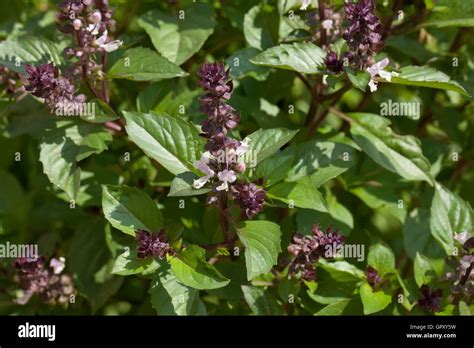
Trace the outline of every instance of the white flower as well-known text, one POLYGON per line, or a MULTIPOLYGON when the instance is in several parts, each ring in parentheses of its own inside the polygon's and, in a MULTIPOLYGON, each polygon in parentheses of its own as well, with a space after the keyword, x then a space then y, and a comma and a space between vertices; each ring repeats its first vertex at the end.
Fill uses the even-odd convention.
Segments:
POLYGON ((205 176, 193 181, 193 186, 194 188, 199 189, 203 187, 211 178, 215 176, 215 172, 208 166, 209 161, 211 158, 211 154, 208 152, 204 152, 202 155, 200 160, 195 162, 194 166, 206 175, 205 176))
POLYGON ((54 269, 53 270, 54 274, 59 274, 64 270, 65 266, 65 258, 63 257, 58 258, 60 259, 52 258, 50 262, 50 267, 54 269))
POLYGON ((87 31, 89 31, 93 36, 94 34, 94 36, 99 34, 99 25, 97 24, 89 24, 87 27, 87 31))
POLYGON ((118 40, 114 40, 106 43, 108 34, 107 30, 105 30, 101 36, 95 40, 96 45, 102 48, 107 52, 112 52, 118 49, 123 43, 123 41, 118 40))
POLYGON ((328 30, 332 28, 333 26, 333 21, 330 19, 324 19, 322 23, 322 27, 326 30, 328 30))
POLYGON ((375 92, 377 90, 377 86, 378 82, 374 80, 374 77, 379 76, 384 79, 388 81, 391 81, 392 76, 398 76, 398 73, 385 71, 383 69, 388 66, 389 62, 390 62, 388 58, 384 58, 384 59, 374 64, 370 67, 365 70, 371 75, 371 79, 368 85, 369 85, 370 89, 371 92, 375 92))
POLYGON ((308 6, 311 4, 311 0, 302 0, 302 7, 301 5, 300 10, 304 10, 303 11, 307 10, 308 6))
POLYGON ((249 145, 250 139, 246 138, 244 140, 240 142, 240 144, 236 149, 236 154, 240 156, 247 152, 249 145))
POLYGON ((217 175, 219 179, 222 183, 220 186, 216 187, 216 190, 219 191, 228 190, 228 183, 232 183, 236 181, 236 176, 233 170, 224 170, 220 172, 217 175))
POLYGON ((454 238, 456 240, 461 244, 463 244, 470 238, 470 234, 466 231, 459 233, 455 233, 454 238))

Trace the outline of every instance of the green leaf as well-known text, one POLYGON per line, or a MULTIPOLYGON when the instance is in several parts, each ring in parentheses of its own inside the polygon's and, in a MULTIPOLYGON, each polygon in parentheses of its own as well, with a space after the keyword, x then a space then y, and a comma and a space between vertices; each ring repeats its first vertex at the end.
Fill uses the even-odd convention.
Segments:
POLYGON ((171 184, 170 191, 168 195, 170 197, 193 196, 207 193, 212 189, 206 188, 196 189, 192 186, 195 179, 199 178, 196 174, 189 172, 183 172, 185 173, 178 174, 173 180, 171 184))
POLYGON ((295 43, 291 44, 282 44, 264 51, 250 60, 253 64, 258 65, 294 71, 307 74, 319 74, 325 71, 324 59, 326 55, 325 51, 312 43, 295 43))
POLYGON ((267 197, 281 201, 291 206, 295 206, 301 208, 313 209, 319 211, 326 212, 328 211, 327 204, 320 192, 314 187, 297 182, 283 182, 271 187, 267 192, 267 197))
POLYGON ((395 266, 395 257, 391 249, 383 244, 379 243, 370 247, 370 249, 368 253, 368 257, 367 261, 368 265, 376 269, 381 277, 389 273, 393 273, 396 271, 395 266))
POLYGON ((371 76, 367 71, 363 70, 355 70, 352 68, 349 67, 345 68, 346 73, 353 86, 359 89, 364 92, 365 92, 368 84, 371 78, 371 76))
POLYGON ((155 203, 148 195, 136 188, 124 186, 103 185, 102 205, 105 217, 113 226, 125 233, 135 236, 135 230, 140 229, 152 232, 157 232, 162 228, 163 218, 161 213, 155 203))
POLYGON ((435 192, 431 207, 431 217, 430 221, 431 233, 448 255, 452 255, 454 244, 454 232, 458 233, 466 231, 471 233, 472 229, 472 221, 471 219, 472 209, 469 204, 463 200, 457 195, 438 183, 435 184, 435 192))
POLYGON ((153 308, 156 309, 158 315, 206 315, 207 313, 204 305, 199 296, 199 291, 184 285, 180 283, 171 271, 169 267, 165 267, 164 269, 160 269, 155 275, 152 280, 149 291, 153 308))
POLYGON ((414 274, 416 282, 419 288, 424 284, 429 285, 436 277, 436 273, 433 267, 430 262, 426 257, 419 253, 417 253, 415 258, 414 265, 414 274))
POLYGON ((337 261, 329 262, 324 259, 320 259, 318 263, 320 267, 326 270, 329 274, 331 278, 338 282, 356 282, 364 279, 364 272, 355 266, 345 261, 337 261))
POLYGON ((416 138, 412 136, 402 136, 394 133, 390 127, 391 121, 375 114, 357 113, 350 114, 354 120, 351 126, 351 132, 352 136, 356 142, 364 151, 369 156, 377 163, 381 166, 390 171, 398 174, 408 180, 420 181, 424 180, 431 184, 433 180, 429 171, 430 167, 430 163, 423 155, 420 145, 420 141, 416 138))
POLYGON ((278 182, 286 178, 286 174, 290 169, 294 160, 294 154, 288 154, 278 153, 267 158, 257 165, 256 172, 255 174, 256 178, 265 178, 265 185, 273 185, 278 182))
POLYGON ((427 26, 446 27, 450 26, 469 27, 474 27, 474 5, 472 2, 463 0, 438 0, 432 12, 426 21, 423 21, 419 26, 427 26))
POLYGON ((249 141, 249 146, 247 153, 251 154, 252 158, 256 158, 257 164, 275 153, 284 145, 292 139, 296 134, 299 130, 292 130, 281 128, 275 128, 273 129, 260 129, 249 135, 246 139, 250 140, 249 141))
POLYGON ((89 218, 77 227, 75 231, 66 253, 66 262, 68 271, 71 272, 74 278, 74 286, 82 296, 85 296, 91 303, 92 312, 95 313, 100 308, 119 290, 124 278, 113 275, 111 272, 113 265, 113 261, 105 239, 105 231, 104 220, 99 217, 91 218, 89 214, 89 218))
POLYGON ((54 42, 48 40, 40 37, 28 36, 16 39, 4 41, 0 43, 0 64, 11 70, 25 75, 25 64, 30 64, 35 65, 52 62, 57 66, 61 65, 63 61, 60 53, 54 42))
POLYGON ((428 66, 406 66, 401 69, 399 76, 392 76, 391 81, 382 81, 385 82, 406 85, 423 87, 454 91, 466 96, 469 96, 468 92, 457 82, 453 80, 446 74, 428 66))
POLYGON ((152 258, 146 259, 139 259, 136 254, 131 252, 129 247, 123 253, 118 256, 114 263, 111 273, 124 276, 138 274, 147 274, 154 271, 159 268, 159 264, 152 258))
POLYGON ((181 68, 155 52, 146 48, 139 47, 127 50, 122 57, 120 57, 110 69, 107 74, 109 78, 126 79, 137 81, 147 81, 161 79, 167 79, 177 77, 183 77, 189 75, 181 69, 181 68))
POLYGON ((412 211, 406 219, 403 231, 403 239, 406 252, 411 259, 415 259, 417 252, 432 258, 441 258, 444 256, 444 252, 438 243, 431 234, 430 225, 426 222, 430 221, 430 213, 429 209, 420 208, 412 211))
POLYGON ((256 66, 250 62, 250 59, 256 56, 256 55, 261 52, 257 49, 252 47, 248 47, 243 49, 236 52, 226 60, 226 65, 230 67, 230 76, 234 79, 239 79, 248 76, 252 77, 259 81, 264 81, 268 76, 270 72, 270 69, 260 66, 256 66))
POLYGON ((281 310, 275 299, 272 295, 261 288, 250 286, 243 285, 241 286, 244 298, 247 303, 252 311, 254 315, 262 315, 266 316, 273 315, 277 315, 281 314, 281 310))
POLYGON ((380 311, 386 308, 390 304, 392 300, 391 296, 382 291, 374 291, 368 283, 364 282, 360 288, 360 294, 363 305, 364 310, 364 314, 367 315, 375 313, 380 311))
POLYGON ((316 316, 337 316, 342 315, 349 304, 351 300, 352 299, 343 299, 338 301, 337 301, 330 304, 326 306, 322 309, 315 313, 313 314, 316 316))
POLYGON ((286 148, 281 154, 281 156, 293 156, 293 162, 290 169, 286 174, 286 181, 292 182, 302 180, 302 182, 316 187, 336 176, 341 174, 349 169, 352 165, 356 163, 356 153, 353 147, 338 142, 313 140, 286 148))
POLYGON ((77 163, 93 154, 98 154, 107 149, 107 145, 112 139, 111 134, 105 131, 100 127, 91 124, 79 123, 78 124, 67 121, 59 121, 56 128, 46 131, 40 142, 40 160, 43 164, 43 170, 51 182, 67 193, 71 199, 75 200, 79 189, 80 183, 81 170, 77 167, 77 163))
POLYGON ((272 46, 274 41, 269 23, 272 17, 263 10, 263 5, 256 5, 249 10, 244 16, 243 29, 244 35, 247 42, 250 46, 262 50, 272 46))
POLYGON ((213 10, 210 5, 202 3, 195 3, 188 8, 173 15, 168 14, 157 10, 150 11, 142 15, 138 20, 138 25, 144 29, 149 35, 156 50, 170 61, 180 65, 186 61, 193 55, 200 50, 204 43, 213 32, 216 23, 213 17, 213 10), (180 17, 182 13, 184 18, 180 17))
POLYGON ((268 273, 277 262, 278 255, 281 251, 281 235, 280 226, 275 223, 268 221, 244 221, 237 231, 239 238, 245 248, 245 256, 247 272, 247 279, 251 280, 262 274, 268 273))
POLYGON ((208 263, 205 258, 205 250, 197 245, 190 245, 179 253, 179 255, 175 257, 170 257, 169 261, 174 274, 179 281, 185 285, 197 289, 214 289, 226 286, 231 281, 225 277, 213 266, 208 263))
POLYGON ((156 114, 148 114, 124 111, 123 113, 127 121, 126 130, 131 140, 136 144, 150 157, 156 160, 171 173, 176 175, 185 172, 194 170, 193 164, 199 157, 204 144, 199 136, 199 131, 190 123, 181 119, 170 116, 164 113, 156 114))

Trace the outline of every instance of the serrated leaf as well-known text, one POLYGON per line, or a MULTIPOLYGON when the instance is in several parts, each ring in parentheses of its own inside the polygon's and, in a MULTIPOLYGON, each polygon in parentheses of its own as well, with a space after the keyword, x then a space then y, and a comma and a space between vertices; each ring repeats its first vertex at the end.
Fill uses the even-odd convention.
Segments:
POLYGON ((105 217, 113 226, 125 233, 135 236, 135 230, 140 229, 152 232, 157 232, 162 228, 163 218, 161 212, 158 208, 153 200, 145 193, 136 188, 124 186, 103 185, 102 205, 105 217))
POLYGON ((364 309, 364 314, 367 315, 375 313, 380 311, 384 309, 391 303, 392 299, 390 295, 381 290, 375 292, 372 288, 368 283, 364 282, 360 288, 360 294, 364 309))
POLYGON ((194 180, 198 179, 198 177, 196 174, 189 172, 185 172, 180 174, 175 177, 171 183, 170 191, 168 195, 170 197, 193 196, 207 193, 212 189, 208 188, 195 189, 192 185, 193 185, 194 180))
POLYGON ((83 160, 93 154, 98 154, 107 149, 107 145, 112 139, 111 134, 103 130, 101 127, 89 124, 63 121, 57 123, 57 127, 46 131, 40 142, 40 160, 43 165, 43 170, 51 182, 67 193, 71 199, 75 200, 77 194, 79 189, 81 172, 76 162, 83 160))
POLYGON ((164 267, 164 269, 160 269, 155 275, 152 280, 149 291, 151 298, 152 307, 156 310, 158 315, 206 315, 207 313, 204 305, 199 296, 199 291, 184 285, 180 283, 171 271, 169 267, 164 267))
POLYGON ((180 252, 178 256, 169 258, 172 271, 178 280, 185 285, 197 289, 214 289, 226 286, 231 281, 225 277, 213 266, 206 261, 205 256, 205 250, 197 245, 191 245, 180 252))
POLYGON ((466 231, 471 233, 472 229, 472 221, 471 219, 472 209, 469 204, 463 200, 457 195, 438 183, 435 184, 435 192, 431 207, 431 217, 430 221, 431 233, 448 255, 452 255, 454 244, 454 232, 458 233, 466 231))
POLYGON ((141 15, 138 21, 138 25, 144 29, 149 35, 156 50, 169 60, 179 65, 185 62, 193 55, 200 50, 207 38, 213 33, 216 22, 213 17, 213 10, 210 5, 202 3, 196 3, 184 10, 184 18, 180 18, 182 12, 171 15, 157 10, 153 10, 141 15))
POLYGON ((288 142, 295 136, 298 131, 296 130, 291 130, 283 128, 276 128, 272 129, 259 129, 245 138, 249 140, 249 146, 247 153, 251 154, 252 158, 256 158, 257 164, 275 153, 284 145, 288 142))
POLYGON ((245 247, 245 256, 248 281, 260 275, 267 273, 277 262, 278 255, 281 251, 281 234, 280 227, 278 224, 268 221, 245 221, 237 229, 237 233, 241 242, 245 247))
POLYGON ((267 190, 267 196, 272 199, 275 199, 296 207, 311 209, 324 212, 328 212, 327 204, 320 192, 314 187, 297 182, 283 182, 275 185, 267 190))
POLYGON ((436 278, 436 273, 433 267, 430 262, 426 257, 419 253, 417 253, 415 258, 414 265, 414 274, 416 282, 419 288, 424 284, 429 285, 432 281, 432 280, 436 278))
POLYGON ((199 157, 203 147, 202 139, 199 136, 199 131, 190 123, 178 118, 172 117, 164 113, 156 114, 148 114, 124 111, 123 113, 127 121, 126 130, 131 140, 136 144, 149 156, 157 161, 170 172, 175 175, 194 170, 193 164, 199 157))
POLYGON ((430 163, 423 155, 420 145, 420 141, 416 138, 412 136, 402 136, 394 133, 390 127, 391 121, 375 114, 359 113, 352 113, 351 115, 354 121, 351 126, 351 132, 352 136, 356 142, 364 151, 369 156, 377 163, 381 166, 390 171, 398 174, 408 180, 420 181, 424 180, 431 184, 434 182, 429 171, 430 167, 430 163))
POLYGON ((114 64, 109 70, 107 74, 109 78, 126 79, 137 81, 148 81, 160 79, 166 79, 178 77, 183 77, 189 75, 181 69, 181 68, 148 48, 138 47, 127 50, 114 64))
POLYGON ((57 66, 61 65, 63 61, 60 53, 54 42, 48 40, 40 37, 28 36, 16 39, 4 41, 0 43, 0 64, 11 70, 25 75, 25 64, 30 64, 35 65, 52 62, 57 66))
MULTIPOLYGON (((454 91, 466 96, 469 96, 468 92, 457 82, 451 79, 448 75, 429 66, 406 66, 401 69, 398 76, 392 76, 390 83, 431 88, 454 91)), ((388 80, 383 82, 389 82, 388 80)))
POLYGON ((324 59, 326 55, 325 51, 312 43, 295 43, 291 44, 282 44, 278 46, 270 48, 259 54, 249 61, 256 65, 264 66, 294 71, 307 74, 319 74, 325 71, 324 59))
POLYGON ((381 243, 379 243, 370 247, 367 258, 367 265, 371 266, 377 270, 380 276, 384 276, 386 274, 395 272, 395 257, 391 249, 387 246, 381 243))
POLYGON ((264 289, 256 287, 243 285, 241 286, 244 298, 247 303, 252 311, 254 315, 277 315, 281 314, 281 310, 277 303, 275 298, 269 293, 267 293, 264 289))

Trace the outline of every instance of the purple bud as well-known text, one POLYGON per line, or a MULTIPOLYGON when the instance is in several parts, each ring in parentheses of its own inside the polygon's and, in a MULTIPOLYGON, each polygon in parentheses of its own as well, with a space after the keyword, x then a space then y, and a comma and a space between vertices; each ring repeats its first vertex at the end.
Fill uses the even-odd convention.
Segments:
POLYGON ((165 230, 161 230, 158 234, 152 234, 146 231, 142 230, 136 230, 137 250, 137 257, 144 259, 152 257, 156 257, 160 259, 164 259, 168 255, 175 255, 175 252, 170 245, 166 240, 165 230))
POLYGON ((435 289, 431 292, 429 286, 423 284, 420 289, 421 296, 418 300, 418 304, 424 309, 431 312, 439 312, 441 307, 441 303, 443 291, 440 289, 435 289))
POLYGON ((232 186, 232 194, 233 198, 240 206, 242 212, 250 219, 259 213, 263 208, 263 204, 265 200, 266 196, 266 192, 262 188, 258 188, 255 184, 251 183, 237 183, 232 186))

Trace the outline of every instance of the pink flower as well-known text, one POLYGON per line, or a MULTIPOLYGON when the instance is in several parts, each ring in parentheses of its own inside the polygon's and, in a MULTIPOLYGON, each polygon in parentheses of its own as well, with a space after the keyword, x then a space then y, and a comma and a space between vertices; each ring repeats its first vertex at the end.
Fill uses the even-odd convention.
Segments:
POLYGON ((228 183, 232 183, 236 181, 236 176, 234 171, 232 170, 224 170, 220 172, 217 175, 222 184, 216 188, 217 191, 221 191, 225 190, 227 191, 229 187, 228 188, 228 183))

